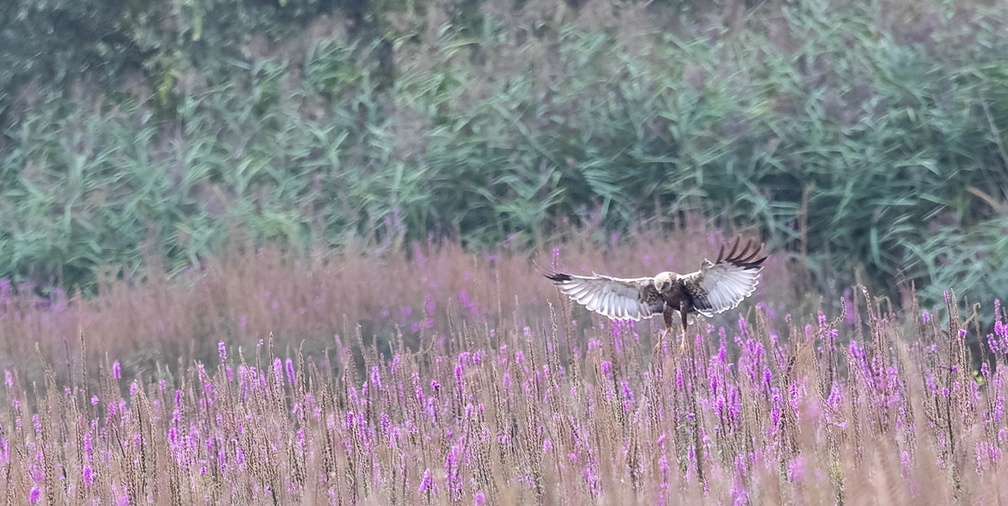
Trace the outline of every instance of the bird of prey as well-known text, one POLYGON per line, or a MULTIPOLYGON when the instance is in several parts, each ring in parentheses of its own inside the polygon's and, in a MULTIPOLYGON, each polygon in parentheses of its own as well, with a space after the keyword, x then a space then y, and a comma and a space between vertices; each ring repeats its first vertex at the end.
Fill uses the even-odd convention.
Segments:
POLYGON ((662 313, 666 327, 663 337, 672 331, 674 323, 674 313, 679 312, 684 334, 679 348, 684 349, 689 314, 698 313, 707 317, 735 308, 744 299, 752 294, 759 281, 759 275, 766 256, 760 256, 764 245, 748 240, 740 250, 740 239, 736 238, 726 255, 724 243, 715 262, 705 259, 698 271, 686 274, 663 271, 653 277, 619 278, 596 274, 585 276, 552 272, 546 274, 568 297, 589 309, 612 319, 627 319, 638 320, 662 313))

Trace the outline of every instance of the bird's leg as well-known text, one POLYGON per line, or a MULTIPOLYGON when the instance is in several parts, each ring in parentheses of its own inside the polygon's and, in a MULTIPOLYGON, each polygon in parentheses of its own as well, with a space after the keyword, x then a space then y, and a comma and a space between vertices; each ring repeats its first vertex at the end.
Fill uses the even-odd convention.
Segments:
POLYGON ((655 345, 655 354, 660 355, 663 348, 663 345, 665 338, 673 333, 673 329, 674 315, 673 316, 674 309, 670 306, 666 305, 663 311, 663 318, 665 325, 665 329, 660 336, 658 341, 655 345))
POLYGON ((681 317, 681 321, 683 330, 680 345, 680 354, 684 352, 686 344, 688 323, 688 317, 687 312, 681 303, 679 310, 681 317))

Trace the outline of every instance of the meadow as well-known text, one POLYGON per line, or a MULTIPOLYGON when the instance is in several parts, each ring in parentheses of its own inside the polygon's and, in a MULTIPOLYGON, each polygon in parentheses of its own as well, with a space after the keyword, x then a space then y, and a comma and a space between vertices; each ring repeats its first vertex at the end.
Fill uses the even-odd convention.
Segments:
MULTIPOLYGON (((692 327, 685 353, 670 339, 659 342, 660 322, 610 322, 567 303, 540 273, 546 266, 635 276, 669 266, 691 271, 725 236, 707 229, 615 237, 602 249, 583 237, 534 253, 519 250, 485 254, 465 252, 456 243, 417 244, 407 253, 370 253, 365 248, 312 256, 264 248, 233 248, 201 270, 133 285, 110 279, 93 298, 39 297, 26 288, 0 283, 3 383, 0 406, 0 471, 6 478, 4 502, 38 504, 245 503, 252 504, 552 504, 781 503, 796 504, 944 502, 992 503, 1005 500, 1003 450, 1008 441, 1004 370, 986 372, 981 384, 970 376, 964 340, 976 318, 960 311, 953 291, 944 307, 920 308, 911 294, 903 307, 854 287, 837 300, 801 292, 796 266, 772 251, 756 294, 738 309, 692 327)), ((999 358, 1008 347, 1008 330, 996 301, 991 303, 997 319, 989 348, 999 358)))

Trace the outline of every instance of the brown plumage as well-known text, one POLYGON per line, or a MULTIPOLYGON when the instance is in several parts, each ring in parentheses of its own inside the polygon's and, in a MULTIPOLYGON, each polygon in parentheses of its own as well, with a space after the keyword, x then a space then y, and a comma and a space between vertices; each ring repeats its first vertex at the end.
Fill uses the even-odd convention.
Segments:
POLYGON ((739 250, 740 239, 737 238, 727 255, 723 244, 716 261, 705 260, 698 271, 687 274, 661 272, 653 277, 631 278, 619 278, 596 274, 585 276, 549 272, 546 277, 555 282, 562 292, 589 309, 613 319, 629 319, 636 320, 662 314, 666 325, 666 333, 671 332, 674 322, 674 313, 678 312, 681 318, 684 340, 690 314, 697 313, 707 316, 733 309, 744 299, 752 294, 759 281, 759 274, 766 256, 759 256, 764 246, 750 240, 739 250))

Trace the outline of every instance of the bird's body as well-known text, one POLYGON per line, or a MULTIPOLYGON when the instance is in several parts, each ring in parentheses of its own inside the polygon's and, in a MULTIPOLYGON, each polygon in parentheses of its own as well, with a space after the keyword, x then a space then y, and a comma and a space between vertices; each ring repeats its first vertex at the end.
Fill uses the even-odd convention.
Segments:
POLYGON ((665 271, 652 277, 632 278, 619 278, 602 275, 582 276, 563 273, 549 273, 545 276, 556 283, 564 294, 589 309, 613 319, 629 319, 636 320, 662 314, 668 333, 675 323, 675 313, 679 312, 685 338, 689 315, 697 313, 708 317, 736 307, 744 299, 752 294, 759 281, 759 274, 766 256, 759 257, 763 245, 748 241, 740 251, 737 238, 727 255, 723 245, 715 262, 704 260, 699 271, 686 274, 665 271))

